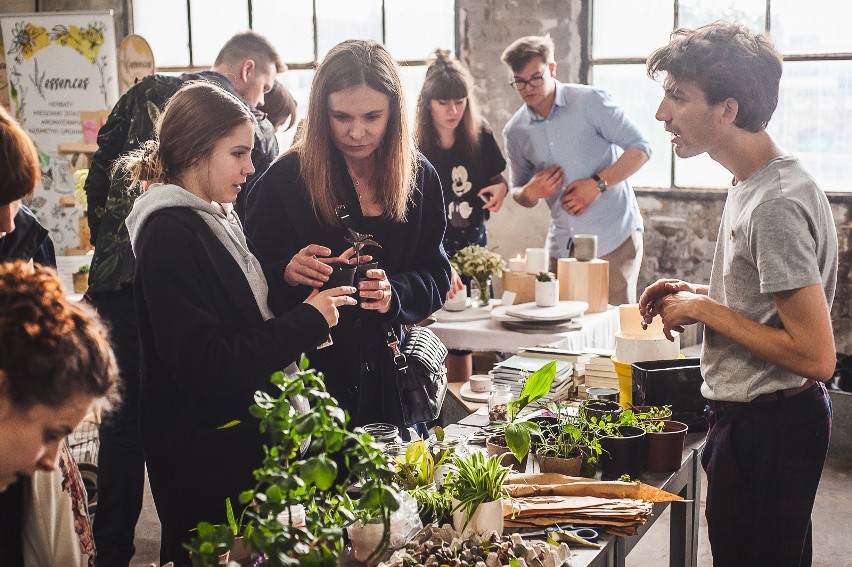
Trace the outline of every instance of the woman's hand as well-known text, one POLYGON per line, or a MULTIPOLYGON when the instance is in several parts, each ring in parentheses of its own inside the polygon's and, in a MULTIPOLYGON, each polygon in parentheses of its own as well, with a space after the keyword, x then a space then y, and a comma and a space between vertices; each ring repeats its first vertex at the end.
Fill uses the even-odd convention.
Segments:
POLYGON ((364 309, 375 310, 381 313, 386 313, 389 311, 392 299, 392 288, 384 270, 380 269, 371 269, 366 272, 367 279, 363 279, 358 283, 358 287, 362 300, 360 307, 364 309), (374 301, 362 301, 366 299, 371 299, 374 301))
POLYGON ((508 193, 508 184, 504 181, 485 187, 478 192, 478 196, 482 197, 487 194, 490 198, 485 203, 482 208, 491 212, 496 213, 501 209, 504 200, 508 193))
MULTIPOLYGON (((350 247, 338 257, 330 257, 332 251, 324 246, 312 244, 300 250, 290 261, 284 271, 284 280, 291 286, 303 285, 318 288, 327 282, 333 270, 329 264, 344 263, 352 265, 356 262, 354 248, 350 247)), ((369 262, 373 258, 367 255, 361 255, 361 262, 369 262)))
POLYGON ((342 305, 357 305, 357 300, 350 295, 356 293, 356 288, 349 286, 342 286, 322 291, 314 290, 311 294, 304 302, 314 307, 322 314, 330 328, 334 326, 338 323, 339 317, 338 307, 342 305))
POLYGON ((447 299, 451 299, 460 291, 465 289, 465 285, 456 271, 452 266, 451 268, 451 288, 447 295, 447 299))

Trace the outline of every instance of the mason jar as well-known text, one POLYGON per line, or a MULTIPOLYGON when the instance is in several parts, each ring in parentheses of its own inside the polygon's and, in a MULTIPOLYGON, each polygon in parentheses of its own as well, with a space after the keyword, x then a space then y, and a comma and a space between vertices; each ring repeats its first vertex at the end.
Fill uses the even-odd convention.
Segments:
POLYGON ((490 423, 507 423, 509 419, 509 403, 513 398, 510 385, 506 384, 493 384, 488 399, 488 414, 490 423))
POLYGON ((384 447, 389 443, 399 443, 401 440, 397 426, 387 423, 375 423, 362 426, 363 431, 370 434, 378 444, 384 447))

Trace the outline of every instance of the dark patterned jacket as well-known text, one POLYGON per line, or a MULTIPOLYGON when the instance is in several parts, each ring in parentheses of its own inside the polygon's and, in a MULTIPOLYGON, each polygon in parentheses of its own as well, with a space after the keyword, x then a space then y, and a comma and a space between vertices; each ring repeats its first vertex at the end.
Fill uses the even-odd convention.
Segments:
POLYGON ((256 172, 245 185, 246 192, 253 180, 266 170, 279 153, 272 124, 237 93, 229 79, 211 70, 198 73, 186 73, 179 77, 156 75, 146 77, 120 98, 98 135, 98 150, 94 155, 85 187, 88 205, 88 221, 91 233, 91 242, 95 247, 89 278, 89 292, 114 291, 125 285, 132 285, 134 278, 135 262, 125 221, 138 194, 137 190, 129 192, 126 181, 121 175, 112 176, 113 160, 128 152, 140 148, 143 143, 153 137, 156 122, 168 99, 187 81, 206 80, 219 86, 237 96, 258 117, 252 159, 256 172))

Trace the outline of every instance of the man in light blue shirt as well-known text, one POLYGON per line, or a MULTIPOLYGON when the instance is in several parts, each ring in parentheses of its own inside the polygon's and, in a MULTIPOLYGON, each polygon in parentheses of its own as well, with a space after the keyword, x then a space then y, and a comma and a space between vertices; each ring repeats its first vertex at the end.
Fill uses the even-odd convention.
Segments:
POLYGON ((651 145, 636 126, 612 100, 607 92, 590 86, 561 83, 555 79, 556 65, 553 58, 553 42, 549 36, 529 36, 517 40, 504 51, 501 60, 511 68, 513 83, 524 103, 503 129, 515 201, 526 207, 533 207, 543 198, 552 212, 546 245, 553 266, 558 258, 572 256, 574 235, 595 234, 598 238, 598 256, 610 262, 609 285, 609 304, 635 303, 638 277, 643 252, 642 236, 643 224, 635 194, 627 181, 651 156, 651 145))

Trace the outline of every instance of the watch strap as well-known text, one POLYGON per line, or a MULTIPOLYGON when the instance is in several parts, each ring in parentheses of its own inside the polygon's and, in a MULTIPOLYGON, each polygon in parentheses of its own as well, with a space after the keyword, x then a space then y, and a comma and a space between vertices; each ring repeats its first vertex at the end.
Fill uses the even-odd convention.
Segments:
POLYGON ((596 183, 601 193, 605 192, 608 188, 607 183, 597 174, 592 174, 591 177, 596 183))

